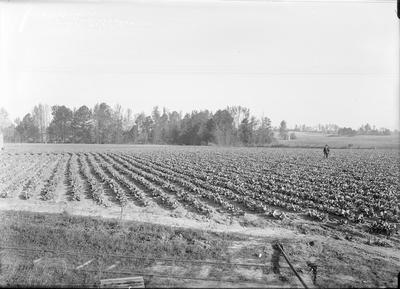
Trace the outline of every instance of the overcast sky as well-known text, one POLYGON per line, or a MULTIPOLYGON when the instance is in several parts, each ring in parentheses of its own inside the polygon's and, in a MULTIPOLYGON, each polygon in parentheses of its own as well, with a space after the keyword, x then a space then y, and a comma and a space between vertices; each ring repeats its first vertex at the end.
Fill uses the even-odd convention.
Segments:
POLYGON ((203 1, 133 0, 129 1, 22 1, 0 2, 0 107, 6 108, 11 118, 22 117, 38 103, 59 104, 75 107, 85 104, 91 107, 97 102, 106 102, 111 105, 118 103, 136 113, 143 111, 149 113, 154 105, 184 112, 207 108, 214 111, 227 105, 240 105, 248 107, 255 116, 269 116, 276 127, 283 118, 292 126, 299 123, 309 124, 330 123, 357 128, 367 122, 392 129, 399 128, 399 22, 395 14, 396 2, 383 0, 382 3, 286 1, 282 3, 258 0, 240 1, 213 0, 203 1))

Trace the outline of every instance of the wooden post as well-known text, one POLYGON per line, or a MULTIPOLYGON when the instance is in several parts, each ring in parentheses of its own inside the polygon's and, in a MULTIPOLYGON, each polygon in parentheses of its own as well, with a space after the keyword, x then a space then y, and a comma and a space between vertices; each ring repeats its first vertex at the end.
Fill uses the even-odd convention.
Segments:
POLYGON ((123 210, 123 206, 121 204, 121 210, 120 217, 120 221, 122 221, 123 210))
POLYGON ((290 267, 293 271, 304 287, 306 289, 308 289, 307 285, 305 283, 301 277, 297 272, 290 262, 286 254, 283 249, 282 245, 279 243, 278 242, 277 246, 283 255, 285 259, 289 265, 290 267))

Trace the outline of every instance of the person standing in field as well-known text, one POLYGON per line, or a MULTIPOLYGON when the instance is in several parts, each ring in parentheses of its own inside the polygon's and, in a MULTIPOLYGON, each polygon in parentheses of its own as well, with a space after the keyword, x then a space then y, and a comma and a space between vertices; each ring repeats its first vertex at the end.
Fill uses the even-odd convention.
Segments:
POLYGON ((324 148, 323 147, 323 151, 325 158, 328 158, 330 150, 328 145, 326 144, 324 148))

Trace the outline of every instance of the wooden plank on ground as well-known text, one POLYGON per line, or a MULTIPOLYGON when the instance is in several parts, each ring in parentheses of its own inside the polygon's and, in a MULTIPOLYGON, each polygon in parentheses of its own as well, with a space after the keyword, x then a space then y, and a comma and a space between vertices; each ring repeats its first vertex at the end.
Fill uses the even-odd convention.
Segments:
POLYGON ((39 258, 33 261, 33 263, 37 263, 43 259, 41 258, 43 257, 39 258))
POLYGON ((119 278, 109 279, 104 279, 100 280, 100 287, 103 288, 145 288, 144 283, 144 281, 142 276, 134 276, 132 277, 119 278))
POLYGON ((117 267, 117 265, 121 262, 117 261, 116 263, 112 265, 107 268, 106 267, 106 271, 108 271, 116 267, 117 267))
POLYGON ((85 266, 89 265, 90 263, 94 261, 94 259, 92 259, 88 261, 83 264, 76 267, 76 269, 80 269, 84 267, 85 266))

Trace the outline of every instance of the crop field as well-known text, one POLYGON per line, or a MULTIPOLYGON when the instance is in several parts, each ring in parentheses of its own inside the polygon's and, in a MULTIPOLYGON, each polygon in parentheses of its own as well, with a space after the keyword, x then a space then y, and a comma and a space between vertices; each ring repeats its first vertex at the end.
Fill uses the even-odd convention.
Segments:
POLYGON ((44 146, 33 152, 13 151, 2 153, 0 172, 1 187, 0 196, 4 199, 12 199, 20 202, 53 203, 59 201, 76 203, 85 202, 89 205, 107 208, 123 207, 125 212, 139 208, 151 207, 167 213, 176 211, 185 212, 185 216, 195 216, 199 219, 212 218, 221 215, 236 218, 248 214, 260 217, 274 217, 283 218, 292 213, 297 217, 313 219, 317 221, 332 220, 342 223, 362 224, 369 231, 389 235, 395 231, 400 219, 399 155, 396 150, 336 150, 329 159, 323 159, 320 150, 312 149, 247 149, 243 148, 221 149, 213 148, 145 147, 96 149, 89 151, 72 146, 67 150, 53 151, 44 146))
MULTIPOLYGON (((219 283, 215 280, 243 281, 240 286, 258 286, 301 287, 296 278, 275 253, 273 245, 276 241, 282 242, 299 272, 311 284, 311 275, 307 270, 310 259, 318 265, 318 278, 314 286, 357 287, 394 286, 400 259, 400 240, 398 229, 400 214, 399 155, 397 150, 381 149, 334 149, 328 159, 323 159, 321 149, 277 148, 236 148, 160 146, 78 145, 9 145, 0 157, 0 206, 4 235, 0 239, 0 246, 27 248, 37 253, 17 259, 28 268, 11 270, 0 276, 0 284, 29 284, 34 277, 37 285, 52 284, 91 284, 98 279, 98 268, 110 268, 119 263, 109 256, 103 265, 91 262, 87 272, 76 270, 69 275, 55 273, 38 275, 36 271, 44 254, 36 251, 51 249, 60 252, 76 252, 68 258, 59 253, 45 253, 45 257, 77 266, 91 260, 87 255, 131 254, 139 258, 185 258, 196 262, 219 259, 225 262, 260 263, 266 265, 264 269, 221 269, 218 264, 200 270, 195 263, 189 266, 161 265, 154 261, 144 266, 136 263, 121 263, 115 270, 138 270, 144 274, 173 275, 185 274, 185 278, 197 278, 197 286, 227 287, 230 283, 219 283), (203 244, 217 242, 212 249, 203 244)), ((146 278, 147 285, 166 287, 165 279, 146 278)), ((169 285, 183 287, 195 284, 194 280, 185 282, 171 279, 169 285)), ((11 251, 2 259, 12 264, 15 257, 11 251)))

